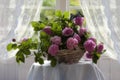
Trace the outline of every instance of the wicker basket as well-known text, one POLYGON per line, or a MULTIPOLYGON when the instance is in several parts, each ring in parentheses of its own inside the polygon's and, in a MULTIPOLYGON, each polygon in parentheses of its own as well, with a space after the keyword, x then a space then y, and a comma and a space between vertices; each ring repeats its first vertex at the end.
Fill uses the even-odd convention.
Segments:
POLYGON ((78 63, 81 58, 84 54, 85 51, 81 50, 82 49, 79 49, 75 50, 60 50, 57 55, 56 58, 59 64, 60 63, 66 63, 67 64, 78 63))

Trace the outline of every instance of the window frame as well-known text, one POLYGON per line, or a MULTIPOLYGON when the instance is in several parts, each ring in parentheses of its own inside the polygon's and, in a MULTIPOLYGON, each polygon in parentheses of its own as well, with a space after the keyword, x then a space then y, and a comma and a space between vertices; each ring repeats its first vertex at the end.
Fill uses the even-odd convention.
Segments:
POLYGON ((70 6, 70 0, 56 0, 56 4, 55 7, 46 6, 42 6, 42 9, 52 9, 65 11, 69 11, 75 9, 75 10, 80 9, 81 9, 80 5, 78 6, 70 6))

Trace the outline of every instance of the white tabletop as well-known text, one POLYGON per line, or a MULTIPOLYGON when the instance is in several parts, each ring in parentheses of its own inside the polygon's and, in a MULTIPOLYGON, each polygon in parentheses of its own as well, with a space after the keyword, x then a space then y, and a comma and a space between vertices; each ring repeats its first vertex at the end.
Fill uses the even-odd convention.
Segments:
POLYGON ((28 75, 28 80, 104 80, 104 78, 101 72, 98 67, 94 64, 90 62, 80 62, 76 64, 69 65, 65 64, 59 64, 55 67, 51 67, 48 61, 47 60, 43 66, 42 64, 42 66, 37 63, 34 63, 31 68, 28 75))

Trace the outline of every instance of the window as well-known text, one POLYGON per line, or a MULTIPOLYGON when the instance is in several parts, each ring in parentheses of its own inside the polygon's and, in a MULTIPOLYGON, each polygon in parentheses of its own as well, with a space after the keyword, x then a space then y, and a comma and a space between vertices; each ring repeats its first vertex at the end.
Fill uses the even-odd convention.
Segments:
POLYGON ((57 10, 70 11, 70 13, 75 13, 79 11, 81 12, 80 4, 80 0, 43 0, 42 10, 40 15, 40 19, 44 19, 47 15, 48 18, 51 18, 52 15, 54 15, 56 9, 57 10))

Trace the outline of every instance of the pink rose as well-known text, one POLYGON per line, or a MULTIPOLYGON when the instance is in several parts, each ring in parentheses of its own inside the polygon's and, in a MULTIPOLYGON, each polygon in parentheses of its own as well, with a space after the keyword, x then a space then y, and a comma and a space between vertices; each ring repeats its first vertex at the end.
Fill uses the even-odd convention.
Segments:
POLYGON ((91 40, 95 42, 96 44, 96 39, 92 37, 87 40, 91 40))
POLYGON ((59 50, 59 46, 55 44, 53 44, 49 47, 48 52, 48 53, 52 55, 53 56, 55 56, 59 50))
POLYGON ((90 52, 94 51, 95 47, 96 47, 96 43, 95 42, 91 40, 87 40, 84 44, 84 47, 86 51, 90 52))
POLYGON ((84 17, 78 17, 80 16, 76 17, 74 20, 74 23, 77 25, 82 26, 84 21, 84 17))
POLYGON ((69 36, 73 34, 73 30, 70 28, 67 27, 63 29, 62 34, 65 36, 69 36))
POLYGON ((82 27, 81 27, 78 32, 80 36, 84 35, 85 33, 86 31, 87 33, 87 29, 82 27))
POLYGON ((102 52, 104 47, 103 44, 104 43, 101 43, 97 45, 97 52, 101 53, 102 52))
POLYGON ((52 43, 55 44, 60 45, 61 41, 61 37, 57 36, 55 36, 51 38, 52 43))
POLYGON ((78 40, 79 43, 81 40, 80 36, 79 35, 75 33, 73 37, 74 38, 78 40))
POLYGON ((52 31, 50 26, 48 26, 44 28, 43 31, 50 35, 52 34, 52 31))
POLYGON ((71 50, 72 50, 78 46, 78 40, 74 38, 70 37, 69 39, 68 37, 67 44, 67 48, 71 50))

